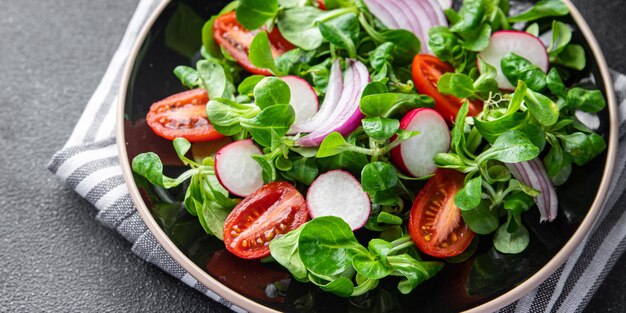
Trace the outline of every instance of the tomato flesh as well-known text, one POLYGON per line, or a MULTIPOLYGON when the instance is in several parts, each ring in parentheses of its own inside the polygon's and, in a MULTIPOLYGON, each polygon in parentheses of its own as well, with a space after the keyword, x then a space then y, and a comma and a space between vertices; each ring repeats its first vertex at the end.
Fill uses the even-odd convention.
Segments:
POLYGON ((288 182, 272 182, 262 187, 247 197, 234 208, 225 221, 223 237, 226 248, 232 253, 244 259, 261 258, 270 255, 269 242, 278 235, 287 233, 303 224, 308 218, 308 211, 304 197, 288 182))
MULTIPOLYGON (((435 108, 449 123, 453 122, 459 110, 463 103, 463 100, 453 96, 440 94, 437 87, 439 79, 443 74, 454 71, 453 67, 434 56, 425 54, 419 54, 415 56, 412 66, 412 75, 417 91, 422 94, 425 94, 433 98, 435 102, 435 108)), ((474 116, 478 114, 482 111, 482 102, 478 101, 470 101, 468 116, 474 116)))
MULTIPOLYGON (((252 41, 259 31, 266 31, 262 29, 250 31, 246 29, 237 21, 235 12, 231 12, 218 17, 214 22, 213 28, 215 41, 221 46, 242 66, 251 73, 268 76, 272 75, 270 71, 266 69, 260 69, 254 66, 250 61, 248 55, 248 51, 252 41)), ((274 57, 278 57, 286 52, 295 48, 291 43, 284 39, 277 26, 272 31, 268 33, 268 38, 270 42, 272 53, 274 57)))
POLYGON ((171 140, 180 137, 184 138, 191 142, 197 142, 214 140, 224 137, 213 128, 208 120, 206 112, 206 105, 209 99, 207 93, 204 89, 195 89, 176 94, 157 102, 152 105, 147 115, 146 120, 153 132, 162 137, 171 140))
POLYGON ((474 234, 463 221, 460 210, 454 203, 454 194, 464 186, 464 175, 456 171, 444 169, 439 169, 419 193, 412 206, 409 218, 409 232, 413 241, 422 252, 431 256, 442 258, 452 257, 462 253, 472 241, 474 234))

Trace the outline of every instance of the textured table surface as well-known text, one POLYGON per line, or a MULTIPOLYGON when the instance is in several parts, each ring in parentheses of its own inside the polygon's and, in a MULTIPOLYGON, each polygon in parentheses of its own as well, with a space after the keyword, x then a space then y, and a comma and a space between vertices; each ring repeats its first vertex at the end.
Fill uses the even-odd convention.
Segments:
MULTIPOLYGON (((95 89, 121 39, 138 0, 93 1, 87 0, 0 0, 0 144, 3 160, 0 164, 0 288, 0 311, 161 311, 165 312, 226 311, 222 307, 156 268, 136 258, 130 251, 130 245, 113 231, 103 227, 95 221, 95 210, 72 191, 61 185, 45 168, 50 157, 67 139, 84 106, 95 89)), ((597 36, 611 67, 626 73, 626 8, 620 0, 574 0, 597 36)), ((626 312, 626 257, 622 257, 589 305, 587 312, 626 312)))

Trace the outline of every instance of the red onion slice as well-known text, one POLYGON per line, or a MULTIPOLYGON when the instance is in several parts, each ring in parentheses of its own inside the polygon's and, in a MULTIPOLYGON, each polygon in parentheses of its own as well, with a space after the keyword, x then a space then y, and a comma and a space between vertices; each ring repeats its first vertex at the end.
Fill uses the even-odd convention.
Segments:
POLYGON ((541 215, 540 222, 549 221, 553 221, 556 217, 558 213, 558 199, 554 188, 548 176, 545 168, 540 159, 537 158, 528 162, 512 163, 507 163, 506 165, 509 169, 514 177, 523 183, 540 191, 542 193, 535 198, 535 201, 539 210, 541 215))

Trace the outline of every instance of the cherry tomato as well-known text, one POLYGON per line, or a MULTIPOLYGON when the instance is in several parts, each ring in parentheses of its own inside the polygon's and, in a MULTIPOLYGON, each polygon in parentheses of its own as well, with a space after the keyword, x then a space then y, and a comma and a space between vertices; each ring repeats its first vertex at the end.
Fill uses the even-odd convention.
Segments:
POLYGON ((269 243, 276 235, 285 234, 303 224, 308 218, 308 211, 304 197, 288 182, 272 182, 262 187, 247 197, 234 208, 225 221, 223 235, 225 247, 232 253, 241 258, 248 259, 262 258, 270 254, 269 243))
MULTIPOLYGON (((213 28, 214 32, 214 37, 217 43, 221 46, 247 70, 252 73, 269 76, 273 74, 267 69, 260 69, 251 64, 248 55, 248 50, 253 39, 259 31, 266 31, 264 30, 255 30, 251 31, 247 30, 237 21, 235 12, 231 12, 218 17, 214 22, 213 28)), ((270 42, 272 53, 274 57, 278 57, 286 52, 295 48, 291 43, 284 39, 277 26, 272 31, 267 34, 270 42)))
POLYGON ((452 257, 462 253, 472 241, 474 234, 463 221, 460 210, 454 203, 454 194, 464 186, 464 175, 454 170, 440 169, 435 174, 426 184, 414 201, 409 218, 409 232, 413 241, 423 253, 440 258, 452 257))
MULTIPOLYGON (((425 54, 419 54, 414 57, 412 68, 412 75, 416 88, 419 93, 427 95, 433 98, 435 102, 435 109, 449 122, 453 122, 463 102, 463 100, 453 96, 439 93, 437 86, 440 77, 445 73, 454 71, 453 67, 434 56, 425 54)), ((472 101, 469 106, 469 116, 474 116, 478 114, 482 111, 482 103, 479 101, 472 101)))
POLYGON ((195 89, 175 94, 153 104, 148 113, 146 119, 149 126, 157 135, 170 140, 180 137, 184 138, 191 142, 197 142, 214 140, 224 137, 212 127, 207 118, 206 107, 208 100, 207 92, 203 89, 195 89))
POLYGON ((266 292, 268 285, 287 285, 291 282, 289 273, 274 270, 265 266, 256 260, 244 260, 235 256, 228 251, 224 249, 214 253, 206 267, 208 273, 228 287, 241 294, 256 300, 279 303, 285 302, 286 298, 280 294, 271 295, 266 292))
POLYGON ((324 10, 326 10, 327 9, 325 3, 325 1, 323 0, 317 0, 317 2, 319 9, 324 10))

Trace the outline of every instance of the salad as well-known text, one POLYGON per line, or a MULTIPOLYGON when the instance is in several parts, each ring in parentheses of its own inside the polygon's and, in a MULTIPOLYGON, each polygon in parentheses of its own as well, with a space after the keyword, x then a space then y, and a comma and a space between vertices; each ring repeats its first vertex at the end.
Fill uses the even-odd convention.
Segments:
POLYGON ((235 0, 203 25, 201 58, 194 67, 178 66, 173 72, 188 89, 153 104, 145 120, 156 134, 172 141, 175 152, 188 169, 176 178, 165 176, 159 155, 150 152, 137 155, 132 162, 133 171, 161 189, 185 186, 184 206, 189 215, 196 216, 205 232, 223 241, 226 249, 239 258, 279 263, 297 280, 345 298, 366 294, 387 277, 398 276, 397 290, 406 295, 449 263, 461 262, 473 256, 479 241, 488 242, 502 254, 519 254, 527 248, 530 236, 522 218, 529 210, 539 210, 540 219, 536 223, 554 221, 559 210, 555 187, 564 184, 576 166, 584 165, 606 150, 605 139, 581 122, 580 116, 598 113, 606 104, 601 91, 572 86, 571 77, 586 67, 584 48, 572 42, 572 29, 559 18, 570 13, 561 0, 541 0, 522 12, 511 14, 508 0, 466 0, 455 10, 447 0, 235 0))

